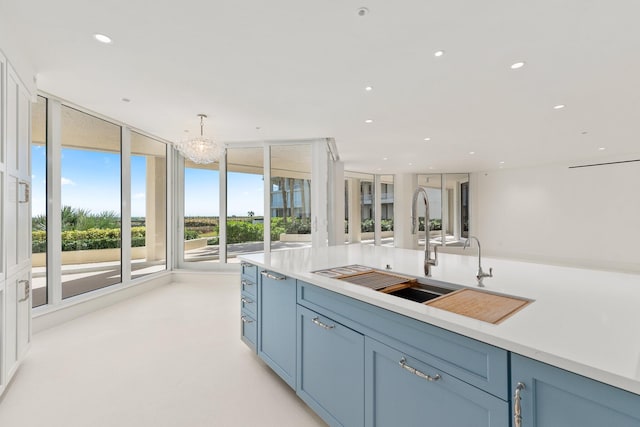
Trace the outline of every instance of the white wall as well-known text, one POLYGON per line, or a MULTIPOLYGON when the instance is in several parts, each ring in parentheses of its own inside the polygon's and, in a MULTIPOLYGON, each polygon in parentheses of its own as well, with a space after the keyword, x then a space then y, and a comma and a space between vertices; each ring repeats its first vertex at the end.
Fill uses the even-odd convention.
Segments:
POLYGON ((570 169, 565 165, 472 173, 472 199, 473 203, 472 228, 482 242, 483 252, 488 255, 592 268, 640 272, 640 162, 615 165, 570 169))
POLYGON ((36 87, 34 66, 24 53, 20 44, 20 40, 16 40, 15 33, 13 30, 14 24, 11 20, 11 17, 4 13, 0 9, 0 52, 4 53, 8 61, 12 66, 24 85, 31 94, 36 94, 36 87))

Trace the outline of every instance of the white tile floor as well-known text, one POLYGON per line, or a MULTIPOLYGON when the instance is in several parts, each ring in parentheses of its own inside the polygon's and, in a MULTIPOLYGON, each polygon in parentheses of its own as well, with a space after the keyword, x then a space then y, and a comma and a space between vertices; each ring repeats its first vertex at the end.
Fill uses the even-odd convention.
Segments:
POLYGON ((297 427, 326 425, 291 390, 239 340, 239 280, 213 277, 209 285, 197 284, 174 284, 163 287, 35 335, 30 352, 0 403, 0 426, 5 427, 196 427, 225 426, 297 427))

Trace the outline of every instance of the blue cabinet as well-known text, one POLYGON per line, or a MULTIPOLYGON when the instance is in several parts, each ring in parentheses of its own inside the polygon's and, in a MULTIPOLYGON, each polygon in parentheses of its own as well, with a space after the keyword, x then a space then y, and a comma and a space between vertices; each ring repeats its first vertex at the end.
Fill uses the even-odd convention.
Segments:
POLYGON ((559 426, 594 427, 640 427, 640 396, 587 378, 516 354, 511 354, 511 387, 514 394, 513 401, 513 427, 555 427, 559 426))
POLYGON ((274 272, 263 270, 261 274, 260 283, 258 287, 258 312, 257 316, 258 342, 258 355, 281 377, 293 388, 295 388, 296 374, 296 280, 274 272))
POLYGON ((366 392, 366 427, 400 426, 405 427, 431 426, 442 427, 509 427, 509 408, 508 403, 414 357, 402 343, 393 344, 393 347, 367 337, 365 346, 366 392))
POLYGON ((341 426, 356 427, 364 425, 364 336, 340 324, 329 318, 298 305, 298 356, 298 385, 297 394, 328 423, 333 426, 341 426))

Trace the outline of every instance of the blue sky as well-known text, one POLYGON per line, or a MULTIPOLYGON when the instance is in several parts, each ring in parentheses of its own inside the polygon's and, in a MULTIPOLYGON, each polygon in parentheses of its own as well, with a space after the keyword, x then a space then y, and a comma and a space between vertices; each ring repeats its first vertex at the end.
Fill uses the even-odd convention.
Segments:
MULTIPOLYGON (((62 179, 62 204, 89 210, 94 213, 113 210, 120 216, 120 155, 108 153, 64 148, 62 152, 61 173, 62 179)), ((219 216, 219 177, 217 171, 197 169, 186 169, 185 174, 185 216, 219 216)), ((248 211, 253 211, 257 215, 263 215, 263 180, 261 175, 229 172, 227 180, 228 188, 228 215, 246 216, 248 211)), ((33 216, 42 215, 46 212, 45 187, 46 166, 45 147, 32 145, 32 204, 33 216)), ((131 156, 132 195, 131 208, 133 216, 145 216, 145 187, 146 161, 143 156, 131 156)))

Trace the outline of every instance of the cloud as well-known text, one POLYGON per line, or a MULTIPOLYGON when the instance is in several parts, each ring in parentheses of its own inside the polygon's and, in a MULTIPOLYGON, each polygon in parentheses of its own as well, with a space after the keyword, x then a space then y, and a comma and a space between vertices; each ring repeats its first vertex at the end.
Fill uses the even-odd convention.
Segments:
POLYGON ((63 177, 61 177, 61 184, 62 186, 67 185, 76 185, 75 182, 70 179, 63 177))
POLYGON ((145 193, 136 193, 132 195, 132 199, 144 199, 145 197, 145 193))

